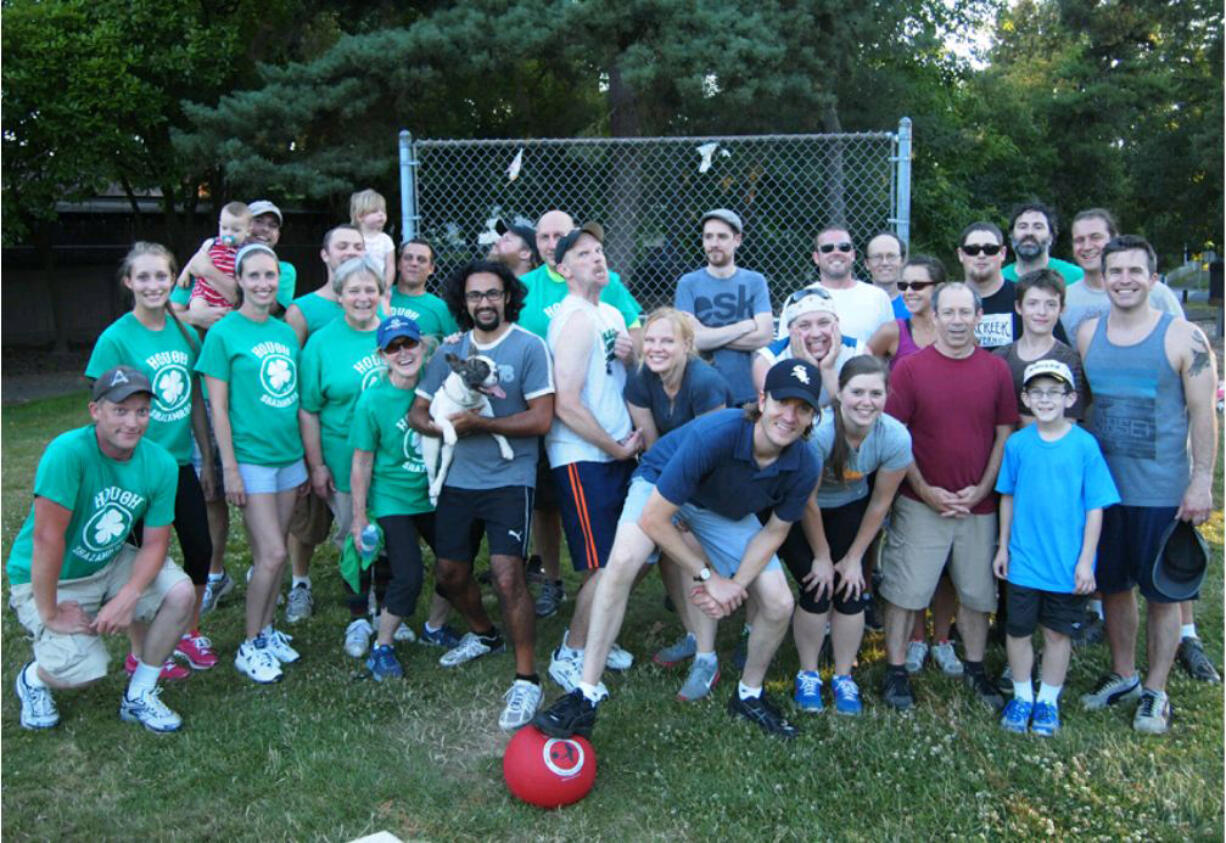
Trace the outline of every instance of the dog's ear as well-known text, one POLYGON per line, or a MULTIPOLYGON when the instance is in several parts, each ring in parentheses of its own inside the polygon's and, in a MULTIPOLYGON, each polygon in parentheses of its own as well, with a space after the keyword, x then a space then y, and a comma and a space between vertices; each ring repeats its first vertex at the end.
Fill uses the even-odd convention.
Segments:
POLYGON ((464 366, 464 360, 449 352, 445 354, 445 360, 454 371, 460 371, 464 366))

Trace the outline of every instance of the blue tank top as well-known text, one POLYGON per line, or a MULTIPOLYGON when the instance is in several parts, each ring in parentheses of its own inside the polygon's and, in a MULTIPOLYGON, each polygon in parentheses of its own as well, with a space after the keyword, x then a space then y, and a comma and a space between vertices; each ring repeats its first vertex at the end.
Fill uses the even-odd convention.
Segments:
POLYGON ((1174 507, 1180 504, 1190 478, 1187 407, 1181 375, 1171 367, 1165 352, 1165 337, 1174 317, 1163 313, 1155 328, 1140 344, 1117 346, 1107 339, 1107 317, 1099 319, 1084 361, 1085 375, 1093 391, 1093 403, 1088 427, 1098 441, 1125 505, 1151 507, 1174 507))

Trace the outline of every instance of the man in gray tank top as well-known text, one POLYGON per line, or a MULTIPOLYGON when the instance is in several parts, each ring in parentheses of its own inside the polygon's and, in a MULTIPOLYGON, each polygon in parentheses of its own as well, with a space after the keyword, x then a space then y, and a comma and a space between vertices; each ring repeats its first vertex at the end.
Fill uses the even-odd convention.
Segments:
POLYGON ((1140 697, 1133 728, 1141 732, 1164 733, 1170 725, 1170 705, 1164 688, 1180 642, 1180 608, 1157 591, 1146 569, 1157 553, 1163 532, 1175 518, 1201 525, 1212 512, 1211 484, 1218 443, 1213 401, 1217 378, 1215 361, 1204 333, 1194 324, 1153 307, 1148 296, 1157 279, 1155 251, 1143 238, 1126 234, 1112 239, 1102 250, 1103 281, 1112 305, 1106 317, 1086 319, 1076 338, 1094 398, 1087 427, 1097 437, 1123 501, 1105 511, 1095 576, 1103 598, 1113 667, 1082 700, 1086 709, 1097 709, 1140 697), (1138 621, 1135 587, 1146 597, 1148 669, 1143 685, 1134 663, 1138 621))

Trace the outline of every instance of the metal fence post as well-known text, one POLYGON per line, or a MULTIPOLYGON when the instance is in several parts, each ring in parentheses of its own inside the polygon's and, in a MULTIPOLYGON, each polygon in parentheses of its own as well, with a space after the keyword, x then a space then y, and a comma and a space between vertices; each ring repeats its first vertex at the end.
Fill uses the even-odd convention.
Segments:
POLYGON ((401 210, 402 223, 400 243, 406 242, 415 236, 416 208, 416 188, 413 170, 415 163, 412 153, 412 136, 408 130, 402 130, 399 134, 399 147, 401 210))
POLYGON ((896 232, 905 246, 909 247, 910 235, 911 200, 912 146, 912 120, 908 117, 904 117, 899 121, 896 190, 896 232))

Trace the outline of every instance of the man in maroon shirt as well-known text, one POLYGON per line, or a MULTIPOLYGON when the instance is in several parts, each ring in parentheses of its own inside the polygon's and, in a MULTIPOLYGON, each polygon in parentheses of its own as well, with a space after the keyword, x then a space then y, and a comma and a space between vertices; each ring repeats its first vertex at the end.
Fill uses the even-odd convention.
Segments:
POLYGON ((886 412, 904 423, 911 432, 914 458, 892 512, 883 558, 881 596, 888 602, 885 620, 887 667, 882 699, 896 709, 909 709, 914 702, 904 664, 907 643, 916 613, 927 606, 946 562, 960 601, 958 624, 965 651, 965 683, 982 701, 999 710, 1004 698, 985 675, 983 663, 990 613, 996 609, 996 587, 991 566, 997 535, 997 498, 994 487, 1006 440, 1019 418, 1010 371, 1002 359, 975 345, 975 327, 983 311, 978 292, 962 282, 938 286, 933 298, 937 335, 936 343, 902 361, 893 372, 886 412))

